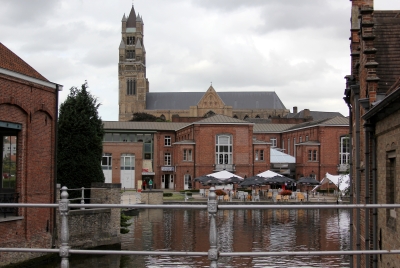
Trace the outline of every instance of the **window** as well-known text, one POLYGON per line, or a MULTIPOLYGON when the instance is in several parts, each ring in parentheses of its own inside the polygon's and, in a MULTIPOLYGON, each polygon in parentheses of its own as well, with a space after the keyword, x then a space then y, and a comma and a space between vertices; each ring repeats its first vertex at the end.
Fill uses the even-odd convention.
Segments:
POLYGON ((349 137, 345 136, 340 138, 340 143, 339 162, 342 166, 343 165, 349 164, 350 150, 350 141, 349 137))
POLYGON ((290 139, 288 139, 287 144, 287 154, 290 154, 290 139))
POLYGON ((312 161, 312 150, 308 150, 308 161, 312 161))
POLYGON ((134 45, 134 43, 135 37, 131 36, 128 36, 127 39, 127 45, 134 45))
POLYGON ((192 150, 190 149, 184 149, 183 154, 183 161, 192 161, 192 150))
POLYGON ((127 82, 127 93, 125 94, 130 95, 136 95, 136 80, 128 79, 127 82))
POLYGON ((258 161, 259 159, 259 152, 257 149, 255 152, 255 161, 258 161))
POLYGON ((317 150, 314 150, 313 153, 313 161, 317 161, 317 150))
POLYGON ((101 165, 103 170, 111 170, 112 168, 112 154, 108 153, 104 153, 102 157, 102 160, 101 165))
POLYGON ((308 161, 317 161, 317 150, 308 150, 308 161))
POLYGON ((132 154, 121 154, 121 170, 134 170, 135 164, 135 156, 132 154))
POLYGON ((216 164, 232 164, 232 137, 229 135, 218 135, 216 138, 216 164))
POLYGON ((309 137, 310 136, 306 135, 306 141, 309 141, 309 137))
POLYGON ((165 136, 164 139, 164 145, 167 146, 171 146, 171 136, 165 136))
POLYGON ((270 138, 270 142, 273 144, 270 146, 275 147, 277 146, 277 138, 270 138))
POLYGON ((296 156, 296 138, 294 138, 293 141, 293 155, 296 156))
POLYGON ((192 187, 192 183, 191 176, 189 174, 185 174, 184 177, 185 190, 186 189, 191 189, 192 187))
POLYGON ((264 150, 260 150, 260 161, 263 161, 264 159, 264 150))
POLYGON ((0 189, 15 189, 16 181, 16 163, 17 157, 14 156, 16 152, 15 152, 17 140, 17 136, 1 136, 3 145, 1 164, 1 182, 0 189))
POLYGON ((299 143, 303 142, 302 141, 302 136, 300 136, 299 139, 299 143))
MULTIPOLYGON (((386 191, 386 203, 389 204, 395 204, 396 202, 396 152, 394 151, 390 151, 387 153, 386 164, 386 183, 385 187, 386 191)), ((387 226, 395 230, 396 226, 396 209, 393 209, 387 208, 386 211, 387 226)))
POLYGON ((135 57, 135 50, 127 50, 126 53, 126 58, 129 59, 134 59, 135 57))
POLYGON ((264 150, 256 150, 255 153, 255 161, 263 161, 264 159, 264 150))
POLYGON ((169 153, 165 153, 164 156, 164 165, 167 166, 171 166, 171 154, 169 153))

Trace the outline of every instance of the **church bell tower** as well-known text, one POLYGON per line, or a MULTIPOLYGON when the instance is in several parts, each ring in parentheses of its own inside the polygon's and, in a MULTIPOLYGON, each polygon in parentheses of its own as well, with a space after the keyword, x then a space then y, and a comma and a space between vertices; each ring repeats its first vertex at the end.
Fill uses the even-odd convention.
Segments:
POLYGON ((121 33, 122 37, 119 49, 119 62, 118 66, 119 88, 119 121, 128 121, 133 118, 133 113, 142 112, 146 109, 146 93, 149 92, 149 83, 146 77, 146 53, 144 45, 144 25, 142 17, 138 14, 136 15, 133 4, 129 16, 126 18, 124 13, 122 20, 122 29, 121 33))

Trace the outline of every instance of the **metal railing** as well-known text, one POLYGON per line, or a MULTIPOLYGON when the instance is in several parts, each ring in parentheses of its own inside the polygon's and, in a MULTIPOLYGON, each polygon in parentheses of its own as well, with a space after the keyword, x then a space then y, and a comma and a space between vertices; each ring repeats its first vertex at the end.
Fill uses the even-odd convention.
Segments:
POLYGON ((216 217, 218 209, 232 210, 241 209, 327 209, 335 208, 336 209, 362 209, 385 208, 399 208, 400 204, 367 204, 305 205, 280 204, 278 205, 258 205, 254 204, 248 205, 218 205, 217 197, 215 193, 215 188, 211 186, 207 205, 196 204, 188 205, 183 204, 173 205, 157 205, 135 204, 126 205, 122 204, 71 204, 68 199, 68 189, 64 186, 61 190, 61 198, 58 204, 54 204, 0 203, 0 207, 6 208, 13 207, 22 207, 59 208, 61 219, 61 234, 60 238, 61 244, 59 249, 35 248, 0 248, 0 252, 25 252, 48 253, 58 253, 61 258, 61 268, 69 268, 69 256, 72 254, 100 254, 123 255, 184 256, 207 256, 210 261, 210 267, 218 267, 218 261, 219 257, 241 257, 245 256, 250 257, 283 256, 311 256, 334 255, 363 255, 388 254, 400 254, 400 250, 361 250, 339 251, 297 251, 263 252, 220 252, 217 243, 217 230, 216 217), (208 252, 156 251, 138 251, 116 250, 94 250, 72 249, 69 245, 68 213, 70 208, 82 208, 82 206, 89 208, 135 208, 158 209, 196 209, 203 210, 207 209, 210 217, 209 224, 209 237, 210 247, 208 252))

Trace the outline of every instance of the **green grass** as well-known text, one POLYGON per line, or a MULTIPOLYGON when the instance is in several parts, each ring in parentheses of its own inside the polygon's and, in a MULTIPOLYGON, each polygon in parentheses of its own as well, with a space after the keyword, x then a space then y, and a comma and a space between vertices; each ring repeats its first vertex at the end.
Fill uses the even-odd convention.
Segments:
POLYGON ((177 200, 179 201, 184 200, 185 196, 186 195, 173 193, 173 195, 168 197, 163 197, 163 200, 175 200, 173 201, 177 200))

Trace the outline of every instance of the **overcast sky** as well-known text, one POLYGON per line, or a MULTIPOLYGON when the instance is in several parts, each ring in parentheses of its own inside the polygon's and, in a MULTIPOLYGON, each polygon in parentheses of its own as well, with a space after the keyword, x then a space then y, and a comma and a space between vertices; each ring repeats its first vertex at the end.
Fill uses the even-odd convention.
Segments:
MULTIPOLYGON (((147 73, 151 92, 191 91, 205 92, 211 83, 217 92, 228 91, 275 91, 288 110, 296 106, 301 110, 340 112, 347 116, 349 111, 342 98, 345 86, 344 76, 350 73, 350 52, 349 47, 351 2, 347 0, 137 0, 133 2, 136 12, 142 16, 144 23, 144 43, 147 54, 147 73)), ((99 112, 103 120, 118 120, 118 49, 121 38, 121 20, 124 13, 128 16, 132 5, 132 0, 93 1, 85 0, 0 0, 0 41, 49 80, 64 86, 64 90, 59 94, 62 103, 72 86, 80 86, 87 79, 91 93, 97 97, 102 105, 99 112)), ((375 0, 375 9, 400 9, 400 0, 375 0)))

